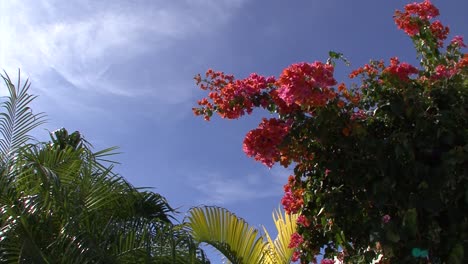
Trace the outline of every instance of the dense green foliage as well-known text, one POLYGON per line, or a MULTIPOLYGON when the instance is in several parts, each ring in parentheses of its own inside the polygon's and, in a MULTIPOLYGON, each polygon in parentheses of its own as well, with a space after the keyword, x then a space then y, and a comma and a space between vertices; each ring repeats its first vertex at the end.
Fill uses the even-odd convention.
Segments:
POLYGON ((163 197, 156 193, 135 188, 122 177, 113 172, 112 161, 107 160, 108 156, 113 154, 114 147, 93 153, 91 147, 78 132, 69 134, 64 128, 51 133, 51 142, 31 143, 30 130, 42 124, 44 119, 42 114, 34 114, 28 106, 34 97, 28 94, 29 82, 22 86, 13 84, 8 76, 2 76, 10 94, 2 103, 3 110, 0 121, 0 206, 0 262, 5 263, 178 263, 209 263, 204 254, 192 239, 185 226, 170 223, 174 211, 163 197))

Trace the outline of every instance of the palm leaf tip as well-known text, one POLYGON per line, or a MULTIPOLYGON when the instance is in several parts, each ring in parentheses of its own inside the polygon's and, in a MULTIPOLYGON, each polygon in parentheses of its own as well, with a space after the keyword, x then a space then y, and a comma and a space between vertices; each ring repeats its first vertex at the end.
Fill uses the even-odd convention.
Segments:
POLYGON ((274 211, 272 215, 278 234, 276 238, 272 241, 271 237, 265 227, 263 227, 267 241, 269 250, 275 259, 275 263, 290 263, 290 261, 294 252, 294 249, 289 248, 290 239, 292 234, 296 232, 297 226, 297 222, 298 214, 288 214, 284 212, 279 208, 274 211))
POLYGON ((22 86, 20 71, 18 73, 18 82, 15 86, 6 72, 1 76, 8 90, 9 94, 4 101, 0 104, 3 111, 0 114, 0 157, 3 164, 6 164, 11 161, 16 154, 20 147, 26 144, 32 138, 29 134, 33 129, 45 122, 45 115, 42 113, 36 113, 35 115, 28 105, 37 97, 28 93, 30 86, 29 80, 26 80, 22 86))

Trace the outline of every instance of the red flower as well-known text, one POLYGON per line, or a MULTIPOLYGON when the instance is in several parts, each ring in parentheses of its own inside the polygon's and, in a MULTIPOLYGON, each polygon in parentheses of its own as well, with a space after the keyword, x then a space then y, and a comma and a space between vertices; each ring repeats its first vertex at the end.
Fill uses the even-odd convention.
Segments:
POLYGON ((443 45, 443 41, 446 39, 449 32, 449 28, 445 26, 443 26, 441 22, 437 20, 430 25, 430 30, 435 38, 437 39, 438 45, 440 47, 444 46, 443 45))
POLYGON ((280 97, 278 93, 278 89, 274 89, 276 90, 272 90, 269 94, 274 104, 276 104, 278 108, 278 113, 282 115, 289 114, 300 110, 300 106, 296 104, 290 105, 289 105, 280 97))
POLYGON ((350 119, 353 120, 360 120, 365 119, 367 118, 367 114, 362 110, 358 110, 357 112, 353 112, 350 119))
POLYGON ((387 214, 382 217, 382 222, 385 224, 389 223, 391 219, 390 215, 387 214))
POLYGON ((293 233, 291 236, 289 246, 288 244, 288 248, 296 248, 300 246, 304 241, 302 236, 297 233, 293 233))
POLYGON ((401 29, 410 36, 412 37, 419 33, 420 31, 420 26, 417 21, 418 20, 413 19, 410 15, 397 11, 395 14, 395 22, 397 25, 399 29, 401 29))
POLYGON ((302 207, 304 203, 302 198, 303 190, 300 188, 296 188, 296 182, 294 176, 290 175, 292 176, 289 176, 288 182, 284 187, 284 191, 285 193, 281 201, 282 204, 287 214, 295 213, 302 207))
POLYGON ((373 76, 377 74, 378 73, 378 69, 373 65, 369 64, 365 64, 364 66, 357 69, 353 71, 349 74, 349 77, 352 79, 359 75, 366 73, 368 76, 373 76))
POLYGON ((450 78, 454 75, 456 74, 456 69, 450 69, 444 65, 438 65, 435 69, 435 73, 431 76, 433 80, 437 80, 441 79, 450 78))
POLYGON ((387 73, 394 76, 398 77, 401 81, 408 81, 409 79, 409 75, 415 74, 419 73, 418 69, 411 65, 407 63, 400 63, 398 59, 399 58, 393 57, 395 58, 391 58, 391 65, 383 70, 383 73, 387 73))
POLYGON ((238 118, 246 113, 250 114, 255 106, 253 99, 275 82, 275 78, 271 77, 266 78, 255 73, 252 74, 247 78, 240 80, 234 80, 233 75, 227 75, 222 72, 216 72, 210 69, 206 73, 206 79, 202 80, 200 74, 195 77, 197 85, 199 85, 201 89, 210 91, 208 97, 197 102, 202 108, 195 108, 193 112, 197 115, 205 115, 205 119, 209 119, 209 116, 216 110, 222 118, 234 119, 238 118))
POLYGON ((257 129, 252 130, 248 132, 244 140, 243 147, 244 152, 249 156, 262 163, 269 167, 272 167, 274 163, 281 160, 281 152, 279 147, 289 130, 289 125, 284 121, 277 119, 266 119, 264 118, 257 129))
POLYGON ((330 259, 322 259, 321 264, 334 264, 335 263, 334 260, 330 259))
POLYGON ((423 1, 425 2, 420 3, 416 3, 416 2, 409 4, 405 6, 405 12, 409 14, 417 16, 422 19, 426 19, 427 20, 438 16, 439 14, 439 10, 428 0, 423 1))
POLYGON ((312 63, 302 63, 294 64, 285 69, 284 69, 277 82, 278 87, 278 95, 288 105, 296 104, 300 106, 309 106, 318 107, 323 106, 331 99, 335 98, 336 94, 330 87, 337 83, 333 76, 334 69, 332 65, 321 63, 323 62, 316 62, 312 63))
POLYGON ((460 47, 467 47, 466 44, 465 44, 462 36, 458 36, 458 35, 454 37, 451 41, 451 45, 454 45, 460 47))
POLYGON ((439 10, 428 0, 423 1, 425 2, 419 3, 414 3, 406 5, 404 12, 397 10, 395 13, 394 18, 395 22, 399 28, 405 31, 408 35, 412 37, 420 32, 421 21, 428 23, 430 18, 431 19, 439 15, 439 10))
POLYGON ((310 222, 304 215, 300 215, 297 219, 297 224, 299 224, 305 227, 306 227, 310 226, 310 222))
POLYGON ((292 256, 291 261, 294 262, 298 261, 300 258, 300 252, 298 251, 294 251, 292 256))
POLYGON ((457 63, 455 67, 456 67, 457 70, 461 70, 467 68, 468 68, 468 54, 464 54, 463 58, 457 63))

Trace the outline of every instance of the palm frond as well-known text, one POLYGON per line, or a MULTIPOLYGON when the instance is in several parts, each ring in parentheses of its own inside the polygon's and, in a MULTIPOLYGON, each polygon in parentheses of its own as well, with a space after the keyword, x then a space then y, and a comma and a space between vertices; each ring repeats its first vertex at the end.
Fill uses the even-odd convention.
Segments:
POLYGON ((8 75, 9 74, 1 75, 9 92, 9 96, 0 104, 4 111, 0 112, 0 159, 3 164, 8 164, 13 158, 19 148, 28 142, 32 137, 28 134, 31 130, 45 122, 43 113, 34 114, 28 105, 37 97, 28 93, 30 86, 29 80, 26 80, 24 84, 21 87, 21 79, 20 72, 18 72, 18 82, 16 87, 8 75))
POLYGON ((273 240, 264 226, 263 228, 265 235, 261 236, 257 230, 247 224, 243 219, 239 218, 226 209, 217 207, 197 207, 190 210, 187 222, 190 229, 195 240, 201 243, 205 243, 215 248, 219 251, 232 263, 236 264, 251 263, 274 264, 286 264, 290 263, 294 249, 288 248, 291 236, 296 230, 297 215, 287 215, 280 209, 273 211, 273 219, 278 232, 277 237, 273 240))
POLYGON ((290 242, 291 235, 296 232, 297 222, 298 214, 290 214, 282 213, 281 209, 273 211, 272 215, 278 234, 275 240, 272 240, 271 237, 265 227, 263 227, 264 232, 267 239, 269 251, 272 257, 272 263, 290 263, 294 250, 288 247, 290 242))
POLYGON ((206 243, 212 246, 222 253, 229 261, 235 264, 263 263, 265 257, 265 249, 266 245, 256 229, 248 225, 249 224, 226 209, 218 207, 197 207, 190 210, 188 218, 189 227, 195 240, 201 243, 206 243))
POLYGON ((143 217, 149 219, 157 219, 164 222, 170 223, 170 219, 174 219, 171 213, 174 213, 174 209, 170 206, 168 202, 164 197, 159 194, 153 192, 147 191, 140 191, 134 190, 135 201, 134 205, 135 211, 135 216, 143 217))

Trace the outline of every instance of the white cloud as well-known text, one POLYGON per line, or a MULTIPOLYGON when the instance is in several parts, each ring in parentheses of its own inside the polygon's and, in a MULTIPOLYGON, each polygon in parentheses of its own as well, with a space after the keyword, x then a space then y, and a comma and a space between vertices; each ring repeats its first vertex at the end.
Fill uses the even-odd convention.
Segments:
MULTIPOLYGON (((136 78, 141 68, 150 66, 143 61, 145 57, 170 49, 171 45, 186 38, 215 30, 228 21, 233 13, 242 5, 243 0, 141 1, 42 0, 10 0, 0 2, 0 33, 2 37, 0 48, 0 67, 10 72, 20 68, 36 80, 49 79, 51 72, 59 75, 76 89, 82 89, 88 92, 124 96, 151 96, 178 103, 187 98, 186 94, 191 94, 192 86, 188 86, 185 90, 176 88, 176 94, 171 87, 160 87, 157 92, 150 85, 129 86, 127 82, 121 83, 112 80, 119 77, 126 79, 136 78), (108 70, 123 65, 134 72, 117 73, 108 70), (142 60, 136 61, 131 59, 141 56, 142 60), (135 63, 134 67, 128 67, 126 63, 135 63)), ((163 61, 160 65, 152 65, 156 69, 165 65, 163 61)), ((52 95, 52 91, 45 91, 52 95)))
POLYGON ((288 176, 292 173, 289 170, 278 166, 269 170, 265 169, 255 173, 251 173, 247 175, 228 175, 221 173, 207 172, 203 173, 191 174, 188 179, 188 183, 198 192, 198 203, 209 205, 222 205, 245 201, 251 201, 257 199, 272 197, 277 197, 282 195, 283 186, 287 181, 288 176))

